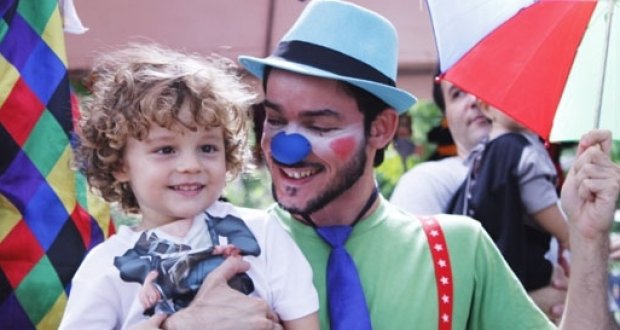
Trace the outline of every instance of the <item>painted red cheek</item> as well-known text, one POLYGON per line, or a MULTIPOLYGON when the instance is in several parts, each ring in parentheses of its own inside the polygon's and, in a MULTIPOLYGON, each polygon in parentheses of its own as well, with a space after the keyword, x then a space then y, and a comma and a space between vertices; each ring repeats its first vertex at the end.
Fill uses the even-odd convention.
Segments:
POLYGON ((344 160, 350 158, 351 154, 353 154, 355 148, 356 140, 354 137, 349 136, 349 137, 338 138, 330 143, 329 146, 338 157, 344 160))

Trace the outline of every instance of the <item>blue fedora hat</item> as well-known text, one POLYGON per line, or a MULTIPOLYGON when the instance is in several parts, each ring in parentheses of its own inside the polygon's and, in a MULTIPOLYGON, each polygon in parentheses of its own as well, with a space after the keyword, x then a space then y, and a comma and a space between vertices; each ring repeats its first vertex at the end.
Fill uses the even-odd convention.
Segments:
POLYGON ((338 0, 314 0, 308 4, 296 22, 282 39, 270 57, 264 58, 245 56, 239 56, 239 63, 259 79, 263 79, 265 65, 302 74, 344 81, 363 89, 378 97, 401 114, 416 102, 416 98, 410 93, 395 87, 398 61, 398 43, 396 30, 388 20, 376 13, 354 4, 338 0))

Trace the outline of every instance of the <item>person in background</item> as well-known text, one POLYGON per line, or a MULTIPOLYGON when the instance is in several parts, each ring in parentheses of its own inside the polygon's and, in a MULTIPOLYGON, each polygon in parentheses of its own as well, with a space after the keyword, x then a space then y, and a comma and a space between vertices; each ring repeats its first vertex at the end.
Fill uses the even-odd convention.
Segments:
POLYGON ((72 288, 60 329, 122 329, 145 322, 144 311, 175 315, 191 302, 206 275, 227 259, 243 257, 252 266, 226 280, 241 295, 264 298, 275 313, 269 314, 273 321, 282 321, 286 329, 318 329, 318 298, 312 283, 311 269, 299 249, 276 220, 263 211, 240 208, 218 200, 227 181, 241 171, 246 161, 248 126, 247 109, 255 97, 240 80, 231 61, 215 57, 206 59, 153 45, 136 44, 99 56, 92 73, 95 77, 91 96, 85 104, 75 162, 93 187, 109 202, 119 202, 125 212, 141 214, 141 222, 134 227, 121 226, 118 233, 94 248, 86 257, 72 281, 72 288))
MULTIPOLYGON (((553 264, 544 257, 550 247, 551 235, 556 238, 562 250, 569 248, 568 227, 559 206, 559 199, 556 189, 557 171, 539 137, 496 108, 484 104, 479 107, 492 124, 488 139, 484 139, 470 154, 467 161, 469 169, 467 177, 454 196, 448 208, 449 213, 467 215, 479 221, 495 242, 506 260, 529 293, 542 309, 547 303, 554 300, 561 304, 565 297, 565 290, 551 286, 553 264)), ((564 272, 568 274, 567 262, 558 262, 564 267, 564 272)))
POLYGON ((393 140, 392 143, 398 154, 400 158, 402 163, 403 169, 410 168, 407 164, 408 158, 414 155, 420 155, 422 151, 413 141, 413 121, 412 117, 407 113, 399 115, 398 128, 393 140))
POLYGON ((449 129, 447 121, 445 117, 445 110, 442 110, 442 114, 443 116, 439 124, 435 126, 429 131, 427 133, 427 140, 428 142, 436 144, 436 148, 433 153, 429 156, 427 160, 431 161, 438 160, 448 157, 457 156, 456 147, 453 139, 449 129))
POLYGON ((491 125, 487 118, 482 114, 476 97, 463 91, 446 80, 433 80, 433 98, 440 110, 444 113, 447 124, 457 149, 457 155, 439 160, 420 163, 405 173, 399 180, 390 198, 390 202, 399 207, 414 214, 435 214, 445 212, 452 197, 466 177, 468 167, 463 163, 473 148, 488 134, 491 125))

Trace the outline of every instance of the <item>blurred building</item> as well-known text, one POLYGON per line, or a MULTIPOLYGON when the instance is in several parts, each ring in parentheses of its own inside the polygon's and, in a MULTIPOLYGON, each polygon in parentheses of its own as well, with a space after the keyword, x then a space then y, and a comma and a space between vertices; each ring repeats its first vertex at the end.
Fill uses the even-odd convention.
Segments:
MULTIPOLYGON (((309 1, 289 0, 110 0, 104 1, 74 0, 78 14, 89 31, 82 35, 65 35, 70 71, 73 77, 78 77, 88 70, 96 53, 117 47, 131 41, 154 41, 165 46, 208 55, 215 53, 235 59, 240 54, 259 56, 267 56, 280 38, 292 24, 309 1)), ((393 22, 398 31, 400 39, 400 61, 397 85, 424 99, 431 99, 431 78, 436 56, 431 26, 426 6, 423 0, 352 0, 357 3, 380 13, 393 22)))

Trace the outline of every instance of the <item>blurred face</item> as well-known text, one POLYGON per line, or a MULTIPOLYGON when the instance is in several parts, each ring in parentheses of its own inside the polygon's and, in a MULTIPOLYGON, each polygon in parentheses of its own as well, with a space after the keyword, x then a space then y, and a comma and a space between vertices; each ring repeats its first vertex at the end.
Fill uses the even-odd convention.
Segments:
POLYGON ((513 132, 520 131, 524 129, 524 127, 500 110, 491 106, 483 106, 482 111, 485 115, 485 116, 491 120, 492 126, 490 134, 491 137, 494 137, 503 133, 508 132, 513 132))
POLYGON ((221 128, 199 129, 195 132, 183 127, 171 130, 155 125, 151 125, 147 138, 141 141, 134 138, 129 139, 126 146, 123 170, 115 175, 118 180, 128 182, 136 198, 143 216, 143 227, 150 228, 166 224, 177 220, 191 218, 208 207, 218 199, 225 184, 226 168, 223 133, 221 128))
POLYGON ((466 157, 470 152, 489 132, 491 126, 489 121, 482 112, 477 101, 476 97, 461 90, 452 84, 446 81, 441 81, 442 91, 445 102, 445 113, 449 128, 456 145, 459 156, 466 157))
POLYGON ((399 117, 398 128, 395 137, 398 138, 412 138, 413 133, 412 130, 412 120, 410 116, 408 115, 402 115, 399 117))
POLYGON ((350 189, 363 174, 369 164, 363 125, 363 115, 358 109, 355 99, 346 93, 342 86, 336 81, 314 77, 305 76, 274 69, 269 76, 266 89, 265 102, 266 117, 261 144, 272 176, 274 197, 282 207, 294 213, 311 213, 322 208, 336 198, 352 193, 350 189), (296 133, 304 136, 311 145, 311 152, 301 161, 288 165, 279 162, 272 151, 272 139, 281 131, 289 134, 296 133))

